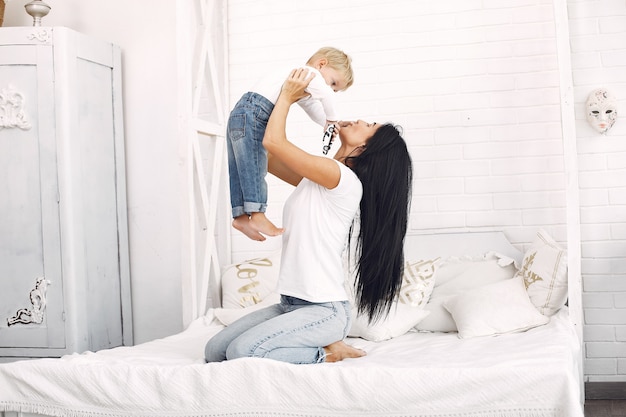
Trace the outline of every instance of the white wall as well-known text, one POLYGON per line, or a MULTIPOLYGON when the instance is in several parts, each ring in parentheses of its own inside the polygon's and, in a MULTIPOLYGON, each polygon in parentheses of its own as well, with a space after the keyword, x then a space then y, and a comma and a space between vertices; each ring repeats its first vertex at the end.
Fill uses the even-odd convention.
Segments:
MULTIPOLYGON (((182 329, 181 284, 181 218, 179 201, 183 200, 179 170, 179 143, 177 137, 176 51, 175 2, 164 0, 123 0, 91 1, 69 0, 59 1, 47 0, 52 10, 43 20, 43 26, 65 26, 88 35, 120 45, 122 53, 128 208, 134 335, 136 344, 178 332, 182 329)), ((33 21, 22 8, 29 0, 10 0, 6 6, 4 26, 31 26, 33 21)))
POLYGON ((574 89, 577 114, 577 130, 580 174, 581 206, 582 268, 584 290, 586 355, 585 372, 590 381, 626 381, 626 121, 623 116, 626 112, 626 3, 622 1, 568 0, 569 11, 574 89), (585 119, 584 103, 590 91, 600 87, 608 88, 618 98, 621 115, 612 129, 605 135, 599 134, 590 128, 585 119))
MULTIPOLYGON (((356 84, 347 91, 337 94, 342 117, 395 122, 403 127, 415 165, 414 195, 411 222, 411 229, 504 230, 511 241, 523 250, 539 227, 545 228, 560 242, 566 241, 565 210, 565 185, 560 118, 559 84, 552 2, 532 0, 391 1, 360 0, 307 2, 230 0, 229 7, 231 102, 247 89, 259 74, 287 65, 301 65, 318 47, 328 44, 341 48, 353 57, 356 84)), ((320 130, 296 108, 291 117, 289 127, 299 143, 317 152, 320 140, 320 130)), ((280 223, 280 204, 290 189, 270 189, 270 215, 280 223)), ((234 233, 232 247, 244 257, 261 246, 234 233)))
MULTIPOLYGON (((353 55, 356 80, 353 87, 337 96, 343 117, 396 122, 403 126, 416 168, 411 223, 412 230, 501 230, 521 249, 525 249, 538 228, 543 227, 564 245, 567 239, 564 162, 560 120, 559 81, 553 6, 551 0, 467 0, 431 1, 321 0, 313 2, 229 0, 231 103, 250 87, 259 74, 289 65, 301 65, 320 46, 331 44, 353 55)), ((626 102, 626 4, 617 0, 569 0, 580 173, 586 356, 585 373, 589 381, 626 381, 626 139, 626 121, 620 120, 606 137, 595 134, 586 124, 582 106, 589 91, 603 85, 613 90, 623 108, 626 102)), ((319 152, 320 130, 296 108, 288 121, 291 137, 308 149, 319 152)), ((233 256, 236 261, 280 245, 275 239, 260 245, 233 232, 233 256)), ((291 189, 271 179, 268 215, 280 225, 281 206, 291 189)))

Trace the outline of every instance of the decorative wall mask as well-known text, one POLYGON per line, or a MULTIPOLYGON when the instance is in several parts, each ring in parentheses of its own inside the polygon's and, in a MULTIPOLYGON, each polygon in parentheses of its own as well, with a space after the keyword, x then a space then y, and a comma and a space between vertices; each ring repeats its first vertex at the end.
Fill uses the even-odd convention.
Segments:
POLYGON ((586 108, 586 118, 590 125, 597 131, 604 134, 612 127, 617 119, 617 99, 609 92, 605 89, 601 88, 595 90, 590 93, 585 104, 586 108))

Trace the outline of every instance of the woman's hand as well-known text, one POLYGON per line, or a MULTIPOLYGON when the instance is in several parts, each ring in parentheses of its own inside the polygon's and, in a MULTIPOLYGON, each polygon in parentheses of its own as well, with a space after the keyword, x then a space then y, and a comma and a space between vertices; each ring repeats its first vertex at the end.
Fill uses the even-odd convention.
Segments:
POLYGON ((308 95, 304 90, 315 75, 303 68, 292 70, 282 87, 281 91, 268 121, 263 140, 263 145, 270 156, 268 160, 268 171, 294 186, 304 177, 329 189, 336 187, 339 182, 341 175, 340 169, 336 162, 330 158, 310 154, 296 146, 287 139, 286 132, 286 121, 291 104, 308 95))
POLYGON ((290 75, 283 84, 281 91, 280 96, 286 100, 291 104, 311 94, 305 92, 305 88, 309 85, 310 81, 315 77, 315 73, 310 72, 304 68, 299 68, 291 71, 290 75))

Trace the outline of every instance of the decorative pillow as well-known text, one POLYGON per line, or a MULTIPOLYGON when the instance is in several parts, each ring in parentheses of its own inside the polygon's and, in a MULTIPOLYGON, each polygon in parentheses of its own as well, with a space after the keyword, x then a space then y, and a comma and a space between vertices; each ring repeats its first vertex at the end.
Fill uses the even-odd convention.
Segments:
POLYGON ((248 260, 235 264, 230 265, 223 269, 221 278, 222 294, 222 308, 242 308, 252 306, 259 303, 267 296, 275 291, 279 274, 281 251, 274 252, 268 256, 248 260))
POLYGON ((441 258, 437 258, 433 260, 411 262, 407 261, 403 270, 402 283, 399 295, 399 302, 414 307, 425 306, 431 295, 435 284, 434 275, 437 266, 441 258))
POLYGON ((354 296, 351 292, 352 306, 352 325, 348 335, 372 341, 381 341, 402 335, 411 329, 430 313, 422 309, 427 303, 434 286, 434 274, 439 258, 433 260, 406 262, 403 273, 403 280, 398 301, 394 302, 388 315, 370 324, 366 316, 358 315, 354 300, 354 296))
POLYGON ((434 275, 435 285, 430 299, 424 309, 432 313, 416 326, 417 331, 452 332, 457 331, 457 325, 448 311, 444 308, 443 303, 449 298, 466 292, 471 289, 512 278, 516 272, 516 268, 512 259, 494 252, 490 252, 480 257, 450 258, 441 264, 434 275))
POLYGON ((550 316, 556 313, 565 303, 567 299, 567 254, 545 230, 538 230, 535 240, 525 254, 522 265, 516 276, 523 278, 530 299, 540 313, 550 316))
POLYGON ((457 326, 459 338, 468 338, 503 334, 524 331, 548 323, 550 318, 539 313, 530 300, 526 292, 523 280, 519 276, 510 279, 483 286, 469 291, 463 294, 451 297, 442 304, 450 312, 457 326))

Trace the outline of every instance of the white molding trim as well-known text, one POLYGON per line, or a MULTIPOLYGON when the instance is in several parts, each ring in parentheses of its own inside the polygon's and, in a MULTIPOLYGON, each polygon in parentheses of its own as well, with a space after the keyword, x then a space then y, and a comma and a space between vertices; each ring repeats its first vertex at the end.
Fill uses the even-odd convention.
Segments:
POLYGON ((561 108, 561 122, 563 142, 563 151, 566 182, 566 211, 568 266, 568 303, 571 319, 574 324, 581 347, 579 366, 581 393, 581 402, 584 403, 584 343, 583 334, 584 316, 582 298, 581 254, 580 203, 579 191, 577 139, 575 125, 575 115, 569 27, 569 21, 567 7, 567 0, 553 0, 557 55, 560 80, 561 108))
POLYGON ((230 229, 224 225, 230 217, 224 194, 227 182, 225 166, 226 153, 225 142, 228 91, 227 52, 227 0, 177 1, 177 23, 179 131, 181 142, 179 151, 181 162, 181 185, 187 200, 183 203, 182 218, 183 225, 182 272, 183 324, 186 328, 189 323, 206 312, 207 307, 219 305, 221 301, 219 291, 220 265, 230 260, 230 229), (214 114, 201 114, 200 107, 204 100, 212 101, 216 110, 214 114), (221 22, 221 26, 212 24, 216 18, 221 22))

